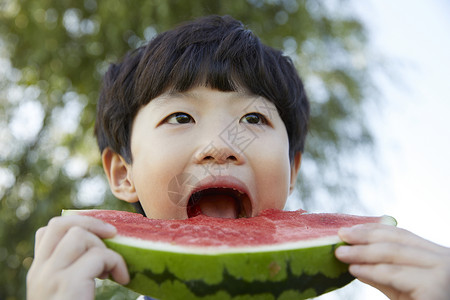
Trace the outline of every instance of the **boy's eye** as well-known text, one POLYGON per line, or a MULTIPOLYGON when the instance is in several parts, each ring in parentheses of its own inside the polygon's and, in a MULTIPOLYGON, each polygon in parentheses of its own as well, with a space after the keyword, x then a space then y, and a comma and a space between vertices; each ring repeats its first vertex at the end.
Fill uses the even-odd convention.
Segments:
POLYGON ((244 115, 241 119, 241 121, 244 123, 261 125, 266 124, 268 124, 268 122, 266 118, 261 114, 257 113, 251 113, 244 115))
POLYGON ((165 119, 165 122, 171 124, 185 124, 194 122, 193 118, 188 114, 186 113, 178 112, 170 115, 165 119))

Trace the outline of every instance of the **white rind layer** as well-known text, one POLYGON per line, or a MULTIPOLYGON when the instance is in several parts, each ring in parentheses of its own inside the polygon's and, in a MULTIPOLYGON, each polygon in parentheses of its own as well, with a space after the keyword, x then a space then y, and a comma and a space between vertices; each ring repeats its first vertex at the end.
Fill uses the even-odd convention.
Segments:
POLYGON ((293 242, 271 245, 263 245, 243 247, 215 246, 183 246, 161 242, 150 241, 141 239, 118 235, 109 241, 119 244, 134 247, 159 251, 181 253, 187 254, 210 255, 218 255, 234 253, 245 253, 268 252, 272 252, 296 249, 316 247, 330 245, 342 242, 340 238, 337 235, 293 242))

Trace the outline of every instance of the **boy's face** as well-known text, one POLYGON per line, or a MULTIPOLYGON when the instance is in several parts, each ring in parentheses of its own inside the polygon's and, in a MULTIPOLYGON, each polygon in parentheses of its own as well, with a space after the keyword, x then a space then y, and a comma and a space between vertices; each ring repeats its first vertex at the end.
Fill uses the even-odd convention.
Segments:
POLYGON ((110 153, 105 165, 113 192, 117 197, 130 202, 139 201, 148 217, 162 219, 184 219, 201 213, 211 216, 233 218, 244 216, 254 216, 267 208, 283 209, 288 195, 294 184, 300 162, 300 153, 291 166, 289 159, 289 142, 285 126, 274 105, 268 100, 242 92, 223 92, 203 87, 197 87, 183 93, 164 94, 154 99, 140 109, 133 123, 131 139, 132 165, 126 164, 122 158, 110 153))

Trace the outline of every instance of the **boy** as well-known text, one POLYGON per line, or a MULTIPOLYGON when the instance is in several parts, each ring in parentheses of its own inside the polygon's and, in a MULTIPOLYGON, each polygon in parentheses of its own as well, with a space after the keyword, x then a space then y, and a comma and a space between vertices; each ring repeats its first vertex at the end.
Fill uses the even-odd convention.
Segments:
MULTIPOLYGON (((283 209, 288 195, 292 191, 299 168, 307 129, 309 106, 302 84, 290 60, 277 51, 261 44, 258 38, 232 18, 212 16, 200 19, 159 35, 146 46, 138 49, 126 57, 121 64, 111 66, 106 75, 98 106, 96 132, 105 171, 113 194, 119 199, 139 205, 148 218, 185 219, 200 213, 225 218, 251 217, 268 208, 283 209)), ((341 238, 353 246, 338 247, 336 254, 339 259, 351 264, 350 271, 361 280, 376 287, 393 299, 447 299, 450 291, 450 251, 397 228, 373 224, 341 230, 341 238)), ((115 235, 115 229, 97 220, 79 216, 55 217, 36 233, 35 259, 27 277, 29 299, 94 299, 94 277, 104 278, 110 275, 119 283, 126 284, 129 279, 125 263, 118 254, 106 248, 100 239, 115 235)))

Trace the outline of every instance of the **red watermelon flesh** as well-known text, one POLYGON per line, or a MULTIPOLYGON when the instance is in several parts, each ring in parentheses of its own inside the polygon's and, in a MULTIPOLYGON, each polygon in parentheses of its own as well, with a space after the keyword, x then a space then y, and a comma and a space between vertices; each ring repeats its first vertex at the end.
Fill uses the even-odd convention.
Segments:
POLYGON ((209 217, 205 215, 199 215, 195 217, 183 220, 163 220, 149 219, 141 215, 127 212, 94 210, 81 211, 80 214, 93 216, 117 227, 119 235, 150 241, 156 241, 181 246, 208 247, 247 247, 278 244, 309 240, 337 235, 339 228, 365 223, 379 223, 382 217, 367 217, 337 214, 310 214, 303 210, 293 211, 265 210, 258 216, 251 218, 230 219, 209 217))

